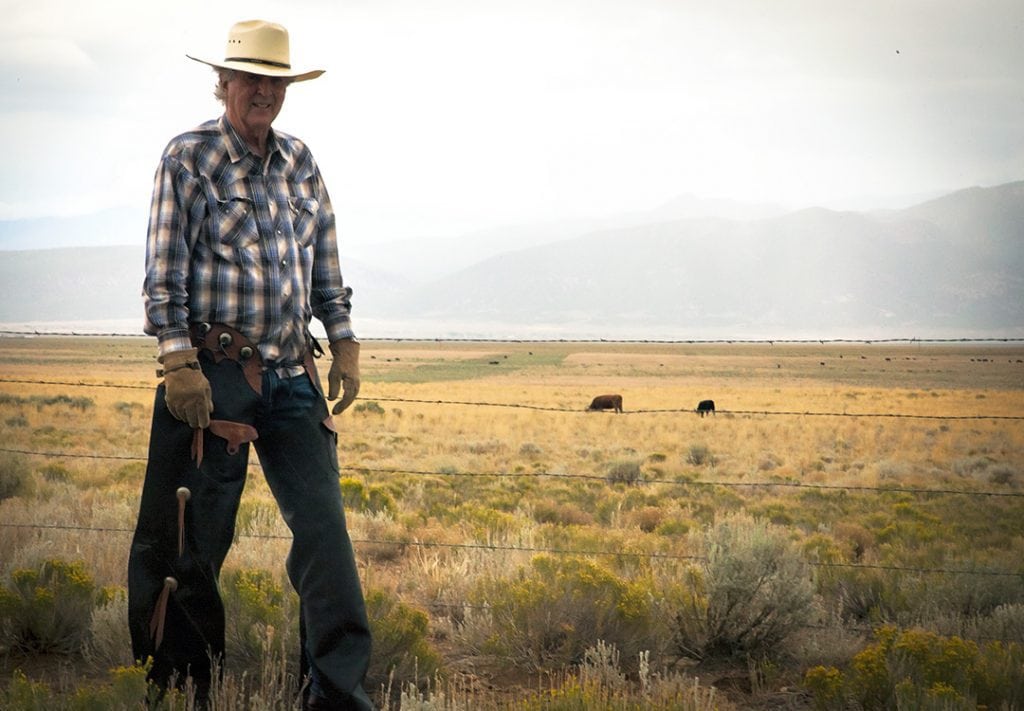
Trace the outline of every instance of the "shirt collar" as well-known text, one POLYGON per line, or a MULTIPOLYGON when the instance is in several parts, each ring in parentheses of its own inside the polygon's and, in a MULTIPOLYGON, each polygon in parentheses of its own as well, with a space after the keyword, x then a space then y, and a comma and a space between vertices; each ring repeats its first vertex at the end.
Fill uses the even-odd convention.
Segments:
MULTIPOLYGON (((234 128, 227 119, 226 114, 222 114, 218 121, 219 128, 224 136, 228 154, 233 163, 238 163, 247 156, 251 156, 257 163, 264 160, 253 153, 251 149, 234 128)), ((279 142, 276 134, 271 127, 267 139, 267 157, 272 158, 279 150, 279 142)))

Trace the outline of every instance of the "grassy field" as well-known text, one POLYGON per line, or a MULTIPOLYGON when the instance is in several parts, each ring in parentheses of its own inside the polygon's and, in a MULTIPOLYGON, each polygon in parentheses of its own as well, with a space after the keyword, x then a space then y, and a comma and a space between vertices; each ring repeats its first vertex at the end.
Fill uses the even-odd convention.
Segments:
MULTIPOLYGON (((354 407, 339 418, 341 480, 378 646, 369 680, 383 706, 405 709, 936 708, 1023 708, 1024 682, 1024 349, 1020 345, 513 343, 368 341, 362 345, 362 390, 354 407), (625 413, 584 412, 593 395, 621 393, 625 413), (702 399, 715 399, 718 413, 701 419, 692 411, 702 399)), ((126 558, 144 467, 156 364, 149 338, 0 338, 0 614, 0 706, 50 698, 49 707, 134 693, 138 683, 123 626, 126 558)), ((295 600, 282 570, 289 537, 254 460, 223 585, 229 612, 229 660, 220 708, 293 708, 295 600)))

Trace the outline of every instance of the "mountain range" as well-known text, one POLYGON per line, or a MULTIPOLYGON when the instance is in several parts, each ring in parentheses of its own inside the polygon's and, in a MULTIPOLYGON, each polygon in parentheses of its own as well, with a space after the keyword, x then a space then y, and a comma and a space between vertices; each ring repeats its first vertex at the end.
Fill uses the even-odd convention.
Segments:
MULTIPOLYGON (((582 338, 639 339, 765 338, 1008 337, 1024 335, 1024 181, 955 191, 904 209, 841 211, 813 208, 790 212, 774 207, 678 200, 651 211, 598 220, 520 226, 455 238, 427 239, 342 250, 343 272, 355 291, 354 319, 362 337, 582 338)), ((45 225, 0 221, 0 325, 33 324, 41 331, 51 322, 131 320, 141 328, 142 245, 110 245, 10 250, 32 236, 58 229, 68 243, 104 217, 50 219, 45 225)), ((107 216, 123 228, 123 212, 107 216)))

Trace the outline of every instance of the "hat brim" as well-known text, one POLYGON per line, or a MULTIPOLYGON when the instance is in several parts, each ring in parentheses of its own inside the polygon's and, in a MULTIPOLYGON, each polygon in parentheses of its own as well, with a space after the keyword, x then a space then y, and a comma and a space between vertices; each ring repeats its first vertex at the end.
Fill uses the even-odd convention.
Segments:
POLYGON ((295 82, 314 79, 324 74, 325 70, 313 70, 302 72, 298 72, 292 69, 274 66, 257 62, 223 61, 206 60, 186 54, 186 58, 217 68, 234 70, 264 76, 279 78, 288 78, 295 82))

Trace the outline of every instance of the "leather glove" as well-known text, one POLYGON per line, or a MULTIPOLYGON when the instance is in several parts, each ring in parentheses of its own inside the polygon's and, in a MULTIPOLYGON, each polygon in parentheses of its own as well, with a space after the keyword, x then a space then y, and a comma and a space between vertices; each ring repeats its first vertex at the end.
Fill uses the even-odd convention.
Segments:
POLYGON ((163 368, 165 388, 165 401, 168 409, 175 418, 190 425, 194 429, 208 427, 213 406, 211 388, 209 382, 202 372, 197 358, 198 348, 169 352, 160 358, 163 368))
POLYGON ((360 344, 356 341, 351 339, 344 339, 331 342, 330 348, 333 358, 328 377, 328 400, 333 400, 337 398, 340 389, 344 389, 341 400, 332 408, 332 413, 336 415, 348 408, 356 398, 360 388, 359 355, 360 344))

